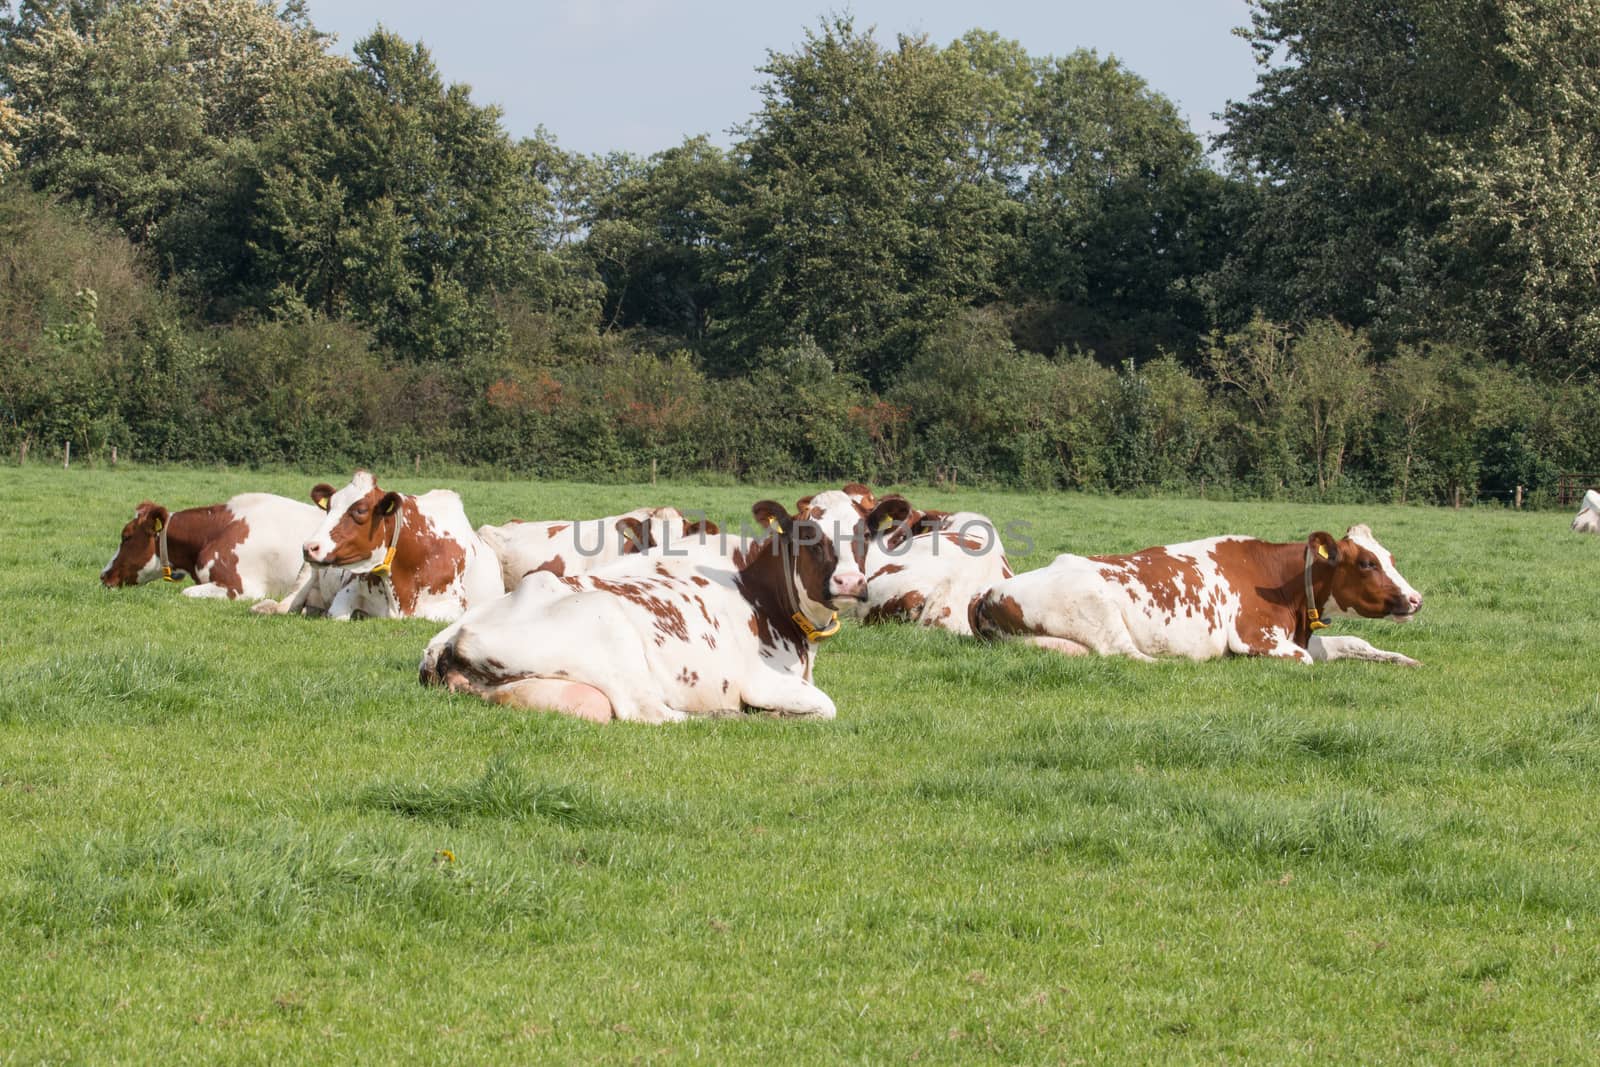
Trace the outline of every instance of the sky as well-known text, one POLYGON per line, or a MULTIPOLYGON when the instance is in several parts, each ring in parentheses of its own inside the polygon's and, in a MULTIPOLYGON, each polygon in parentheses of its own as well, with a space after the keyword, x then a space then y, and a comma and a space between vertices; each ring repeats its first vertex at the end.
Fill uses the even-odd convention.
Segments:
POLYGON ((898 33, 924 33, 940 47, 976 27, 1019 41, 1030 56, 1061 56, 1081 47, 1116 56, 1154 89, 1171 98, 1194 130, 1207 139, 1222 128, 1215 116, 1230 99, 1243 99, 1254 87, 1255 72, 1249 46, 1230 31, 1249 21, 1246 0, 967 0, 817 0, 816 6, 755 0, 405 0, 309 0, 311 21, 321 30, 338 34, 334 50, 343 55, 380 23, 405 38, 426 44, 446 81, 468 83, 476 103, 501 106, 504 126, 513 137, 528 136, 542 125, 568 152, 653 154, 702 133, 724 148, 734 143, 730 128, 746 122, 759 106, 759 71, 769 52, 792 53, 831 14, 851 14, 858 29, 873 27, 878 41, 891 45, 898 33))

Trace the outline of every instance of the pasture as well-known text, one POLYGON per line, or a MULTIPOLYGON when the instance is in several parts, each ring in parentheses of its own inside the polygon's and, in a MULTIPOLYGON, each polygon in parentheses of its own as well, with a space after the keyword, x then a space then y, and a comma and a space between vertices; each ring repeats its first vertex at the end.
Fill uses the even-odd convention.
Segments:
MULTIPOLYGON (((1285 540, 1368 521, 1427 603, 1414 625, 1338 620, 1334 628, 1422 660, 1417 670, 1354 661, 1311 667, 1248 659, 1143 664, 981 644, 908 628, 846 629, 821 652, 816 677, 840 707, 833 724, 750 718, 666 727, 594 726, 420 688, 415 665, 437 623, 256 617, 242 603, 188 600, 161 583, 111 592, 96 581, 134 504, 147 497, 180 508, 259 488, 301 498, 313 482, 350 473, 7 469, 0 476, 0 1062, 938 1062, 1588 1060, 1600 1037, 1600 862, 1595 784, 1600 758, 1600 539, 1568 533, 1569 514, 906 491, 915 502, 1032 522, 1031 568, 1063 550, 1109 552, 1231 531, 1285 540)), ((474 523, 609 514, 643 503, 669 503, 737 521, 758 496, 792 502, 811 487, 596 486, 384 477, 386 488, 456 487, 474 523)))

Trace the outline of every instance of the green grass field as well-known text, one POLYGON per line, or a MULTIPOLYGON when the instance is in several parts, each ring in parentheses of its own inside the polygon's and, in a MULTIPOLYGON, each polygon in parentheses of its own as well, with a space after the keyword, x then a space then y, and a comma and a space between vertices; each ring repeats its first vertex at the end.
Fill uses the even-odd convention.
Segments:
MULTIPOLYGON (((603 728, 421 689, 414 668, 435 623, 256 617, 241 603, 188 600, 162 584, 109 592, 95 580, 136 501, 191 507, 255 488, 296 496, 349 473, 0 469, 0 1062, 611 1062, 1592 1061, 1600 1041, 1600 858, 1595 784, 1600 755, 1600 539, 1570 534, 1567 515, 909 491, 915 501, 1034 523, 1034 567, 1061 550, 1116 551, 1230 531, 1288 540, 1366 520, 1427 600, 1416 624, 1336 623, 1425 666, 1083 660, 901 628, 847 629, 822 651, 816 676, 841 709, 829 725, 767 719, 603 728)), ((737 519, 758 496, 792 501, 808 487, 582 486, 451 479, 474 522, 603 514, 658 501, 737 519)), ((388 477, 385 486, 413 490, 444 482, 388 477)))

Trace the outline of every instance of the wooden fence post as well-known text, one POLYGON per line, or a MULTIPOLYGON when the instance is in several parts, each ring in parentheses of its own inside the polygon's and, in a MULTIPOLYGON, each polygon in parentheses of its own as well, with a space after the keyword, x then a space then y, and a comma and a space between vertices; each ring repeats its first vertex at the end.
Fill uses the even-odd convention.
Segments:
POLYGON ((655 486, 657 482, 657 458, 652 456, 651 463, 650 485, 655 486))
POLYGON ((1458 485, 1454 487, 1454 495, 1453 505, 1455 510, 1459 510, 1461 506, 1461 487, 1458 485))
POLYGON ((19 467, 25 465, 29 446, 29 441, 25 439, 21 441, 19 451, 19 467))
POLYGON ((1522 508, 1523 500, 1523 486, 1519 484, 1516 486, 1515 493, 1515 508, 1519 510, 1522 508))
POLYGON ((63 469, 70 469, 71 447, 71 440, 64 442, 63 463, 63 469))

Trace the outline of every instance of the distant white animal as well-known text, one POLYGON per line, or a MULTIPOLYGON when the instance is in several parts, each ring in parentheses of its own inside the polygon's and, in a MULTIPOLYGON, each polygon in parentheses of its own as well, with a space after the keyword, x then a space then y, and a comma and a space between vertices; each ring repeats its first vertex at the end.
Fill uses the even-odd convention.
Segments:
POLYGON ((1585 494, 1579 512, 1572 522, 1571 529, 1576 532, 1591 533, 1600 533, 1600 492, 1590 488, 1585 494))

